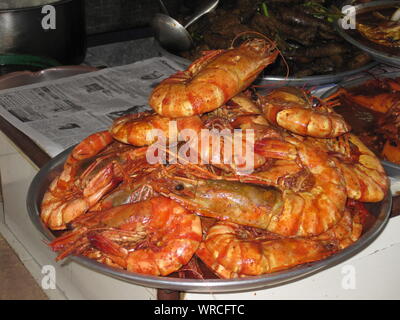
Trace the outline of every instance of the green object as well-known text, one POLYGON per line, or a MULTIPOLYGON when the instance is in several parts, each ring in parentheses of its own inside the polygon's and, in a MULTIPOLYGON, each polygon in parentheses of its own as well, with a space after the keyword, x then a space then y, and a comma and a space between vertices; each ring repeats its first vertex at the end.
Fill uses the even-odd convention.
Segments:
POLYGON ((264 1, 261 5, 264 16, 268 17, 269 16, 268 11, 268 10, 267 6, 265 2, 264 1))
POLYGON ((312 15, 317 18, 325 18, 328 22, 332 22, 343 17, 344 16, 338 8, 334 6, 332 6, 329 8, 325 7, 320 3, 312 1, 308 1, 303 4, 303 6, 311 8, 313 11, 312 15))
POLYGON ((13 54, 0 54, 0 65, 21 65, 35 67, 43 69, 59 66, 62 64, 53 59, 49 58, 44 58, 36 56, 29 55, 13 54))

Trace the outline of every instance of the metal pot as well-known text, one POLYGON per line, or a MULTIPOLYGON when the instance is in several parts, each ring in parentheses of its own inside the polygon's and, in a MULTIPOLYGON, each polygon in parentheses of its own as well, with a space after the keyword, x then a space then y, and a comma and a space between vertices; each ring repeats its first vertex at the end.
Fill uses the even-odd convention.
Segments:
POLYGON ((64 0, 60 1, 47 1, 51 7, 44 7, 45 5, 0 10, 0 54, 26 54, 54 59, 65 65, 76 64, 80 64, 84 59, 86 52, 85 16, 83 0, 64 0))

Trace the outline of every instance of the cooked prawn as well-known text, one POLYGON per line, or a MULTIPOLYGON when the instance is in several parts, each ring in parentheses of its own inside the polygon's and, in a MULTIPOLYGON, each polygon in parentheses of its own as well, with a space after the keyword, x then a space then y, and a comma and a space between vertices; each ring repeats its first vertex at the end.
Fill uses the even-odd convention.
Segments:
MULTIPOLYGON (((271 220, 268 230, 272 232, 288 236, 309 236, 319 234, 327 230, 339 221, 343 214, 347 197, 344 180, 340 171, 333 160, 329 156, 325 149, 305 139, 287 136, 284 141, 288 146, 288 150, 296 149, 297 154, 295 160, 302 169, 296 177, 300 179, 295 183, 279 183, 279 180, 272 184, 282 190, 283 208, 279 215, 274 216, 271 220), (304 187, 299 187, 304 184, 299 182, 305 182, 304 187)), ((278 179, 286 174, 282 166, 281 176, 277 167, 278 172, 272 175, 267 172, 264 177, 262 172, 250 175, 250 179, 254 182, 270 184, 273 179, 278 179)), ((261 140, 256 147, 256 152, 268 156, 272 155, 267 145, 261 140)), ((293 161, 293 153, 290 153, 286 160, 293 161)), ((284 159, 284 154, 280 154, 280 159, 284 159)), ((292 167, 296 170, 292 161, 292 167)))
MULTIPOLYGON (((116 119, 110 129, 110 132, 113 138, 121 142, 137 146, 148 146, 157 141, 157 135, 154 134, 155 130, 159 130, 167 140, 169 138, 170 132, 174 133, 174 127, 170 128, 172 119, 158 115, 152 112, 141 112, 143 113, 131 114, 116 119)), ((181 130, 188 129, 194 130, 198 134, 203 126, 201 119, 197 116, 190 116, 192 117, 187 117, 175 119, 176 125, 177 135, 181 130)))
POLYGON ((341 170, 345 180, 347 194, 349 198, 364 202, 380 202, 386 195, 389 188, 389 181, 380 161, 373 152, 368 149, 356 135, 350 133, 345 135, 338 141, 331 140, 329 141, 314 140, 314 143, 320 143, 327 146, 328 151, 333 156, 331 157, 335 162, 337 167, 341 170))
POLYGON ((86 138, 73 148, 73 149, 66 161, 66 165, 70 165, 78 161, 89 158, 97 154, 111 144, 113 141, 112 137, 108 131, 101 131, 103 132, 98 132, 91 135, 86 138))
POLYGON ((274 45, 261 39, 252 39, 233 49, 211 51, 191 64, 187 70, 177 73, 161 82, 152 92, 149 99, 149 105, 159 114, 168 117, 174 118, 202 114, 206 112, 211 111, 221 106, 233 97, 248 87, 256 78, 261 71, 268 65, 274 62, 279 52, 274 45))
POLYGON ((311 97, 306 91, 293 87, 285 87, 274 90, 265 96, 261 97, 260 102, 262 106, 265 117, 272 123, 277 125, 299 135, 326 138, 331 138, 339 136, 349 131, 350 127, 345 121, 341 115, 337 114, 326 104, 316 98, 311 97), (316 107, 312 105, 314 101, 317 101, 316 107))
POLYGON ((257 239, 247 230, 242 226, 228 222, 219 222, 213 226, 209 230, 205 240, 201 244, 196 254, 207 266, 222 278, 232 278, 248 276, 254 276, 286 269, 300 264, 322 259, 337 251, 337 247, 328 241, 326 242, 305 238, 286 238, 269 240, 257 239))
POLYGON ((107 167, 97 174, 92 177, 93 179, 84 186, 82 191, 75 186, 77 176, 81 173, 78 170, 78 162, 92 157, 99 153, 108 147, 113 141, 111 136, 107 131, 103 131, 90 135, 77 145, 73 149, 65 162, 63 170, 58 176, 54 178, 45 194, 41 204, 41 220, 50 228, 56 230, 65 229, 67 224, 77 216, 83 212, 85 212, 101 198, 105 194, 109 191, 116 185, 116 181, 113 177, 112 167, 107 167))
POLYGON ((182 177, 182 173, 178 171, 178 175, 166 174, 151 178, 151 184, 156 191, 177 201, 190 210, 202 215, 267 230, 283 236, 311 236, 320 234, 335 225, 343 215, 347 197, 344 181, 339 169, 324 150, 306 141, 301 141, 293 137, 286 140, 298 151, 298 160, 313 175, 312 184, 304 191, 294 190, 275 185, 271 188, 265 188, 241 182, 249 182, 269 185, 263 178, 254 174, 242 177, 216 176, 209 175, 206 179, 201 179, 201 171, 198 175, 199 179, 190 179, 182 177), (240 182, 222 180, 239 179, 240 182))
POLYGON ((177 270, 183 265, 189 262, 199 245, 202 237, 201 223, 199 217, 189 212, 177 203, 167 198, 157 197, 146 201, 115 207, 105 211, 90 213, 74 222, 75 229, 71 232, 64 235, 52 241, 49 245, 53 250, 59 252, 57 260, 60 260, 71 254, 78 254, 94 256, 95 250, 100 261, 109 263, 113 266, 118 266, 129 271, 153 275, 161 275, 165 276, 177 270))
POLYGON ((306 238, 281 238, 274 235, 264 235, 252 232, 248 228, 229 222, 218 222, 210 228, 205 239, 201 244, 196 254, 207 266, 222 278, 230 278, 260 275, 290 268, 297 265, 322 259, 354 243, 361 236, 362 226, 359 214, 352 215, 348 209, 337 224, 319 236, 306 238))
POLYGON ((81 191, 72 184, 70 173, 71 169, 67 168, 58 176, 51 183, 43 198, 41 205, 41 219, 50 229, 57 230, 61 230, 65 229, 67 224, 78 216, 86 212, 100 200, 104 195, 115 187, 120 182, 115 177, 112 164, 101 170, 81 191), (61 188, 60 185, 69 185, 68 189, 61 188))
POLYGON ((54 178, 45 193, 41 205, 41 219, 50 229, 57 230, 62 230, 66 228, 67 224, 96 205, 103 197, 119 185, 122 180, 129 180, 125 172, 128 168, 131 174, 136 170, 144 169, 145 149, 136 149, 131 146, 115 145, 110 144, 101 148, 93 148, 88 141, 93 138, 98 139, 99 135, 94 134, 87 138, 78 146, 79 150, 85 150, 79 146, 84 143, 89 145, 89 152, 85 152, 85 156, 81 153, 79 161, 79 152, 75 152, 75 148, 67 160, 61 173, 54 178), (136 168, 131 167, 136 165, 136 168))

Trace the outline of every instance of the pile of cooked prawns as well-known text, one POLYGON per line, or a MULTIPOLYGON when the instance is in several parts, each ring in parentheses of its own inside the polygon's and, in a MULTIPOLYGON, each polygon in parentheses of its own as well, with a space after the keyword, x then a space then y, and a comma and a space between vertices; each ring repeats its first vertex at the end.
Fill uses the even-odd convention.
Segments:
POLYGON ((286 87, 273 90, 264 95, 246 90, 261 71, 276 59, 278 52, 274 44, 263 39, 251 39, 234 48, 208 52, 188 68, 162 81, 151 93, 149 103, 154 111, 128 115, 115 120, 109 130, 91 135, 75 147, 65 162, 62 172, 51 182, 41 204, 41 219, 49 229, 67 231, 49 244, 60 260, 70 255, 82 255, 113 267, 144 274, 166 276, 184 269, 194 259, 199 259, 219 278, 234 278, 266 274, 325 258, 354 243, 361 235, 366 212, 362 202, 380 202, 388 192, 388 179, 378 159, 350 130, 344 119, 333 111, 334 99, 323 101, 298 88, 286 87), (255 145, 252 152, 254 172, 240 175, 237 165, 216 163, 200 164, 187 163, 151 164, 146 160, 146 152, 155 140, 147 133, 153 129, 161 130, 168 138, 168 122, 175 119, 179 131, 188 128, 198 132, 202 129, 253 129, 255 145))

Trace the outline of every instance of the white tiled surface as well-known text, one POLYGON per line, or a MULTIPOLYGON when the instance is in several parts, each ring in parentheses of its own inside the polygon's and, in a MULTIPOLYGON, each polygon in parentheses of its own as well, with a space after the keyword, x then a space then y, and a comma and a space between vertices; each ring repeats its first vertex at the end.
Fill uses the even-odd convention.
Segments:
POLYGON ((16 152, 15 148, 12 145, 10 140, 0 131, 0 137, 1 141, 0 146, 0 156, 2 156, 10 154, 15 154, 16 152))
MULTIPOLYGON (((30 222, 25 205, 26 192, 32 179, 38 170, 9 143, 8 139, 0 132, 0 171, 5 202, 3 215, 0 207, 0 231, 17 253, 20 258, 36 280, 40 284, 43 276, 41 272, 42 265, 53 265, 56 269, 56 275, 57 289, 44 291, 52 299, 156 299, 156 290, 126 283, 92 271, 73 262, 61 264, 53 262, 55 255, 46 246, 41 235, 30 222)), ((400 299, 400 272, 398 267, 400 263, 400 217, 391 218, 382 234, 368 247, 348 261, 304 279, 278 287, 261 290, 229 294, 198 294, 188 293, 184 294, 184 299, 234 299, 367 299, 400 299), (342 285, 346 275, 345 271, 349 265, 355 273, 355 287, 351 289, 345 289, 342 285)))

